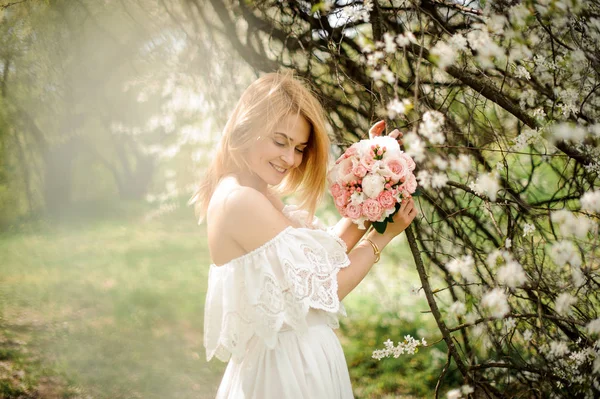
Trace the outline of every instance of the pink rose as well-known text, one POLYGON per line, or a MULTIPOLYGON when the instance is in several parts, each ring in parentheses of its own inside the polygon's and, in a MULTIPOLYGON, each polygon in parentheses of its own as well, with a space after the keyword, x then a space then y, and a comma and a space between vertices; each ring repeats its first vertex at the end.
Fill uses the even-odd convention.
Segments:
POLYGON ((377 199, 379 203, 383 208, 387 209, 394 208, 396 202, 393 196, 392 192, 386 190, 386 191, 381 192, 381 193, 377 199))
POLYGON ((397 181, 403 178, 409 171, 408 164, 404 158, 400 158, 396 159, 391 159, 385 163, 385 166, 393 173, 395 178, 394 180, 397 181))
POLYGON ((338 180, 340 180, 344 182, 349 182, 357 178, 356 177, 352 172, 354 167, 354 166, 351 158, 347 158, 343 160, 342 160, 338 166, 339 170, 338 175, 338 180))
POLYGON ((340 195, 334 197, 334 200, 336 207, 340 208, 344 208, 346 205, 348 201, 349 196, 347 191, 342 191, 340 195))
POLYGON ((356 176, 361 178, 365 176, 367 172, 367 170, 363 165, 359 163, 353 169, 353 174, 356 176))
POLYGON ((366 168, 368 170, 366 171, 371 171, 371 167, 372 167, 376 160, 371 156, 368 155, 366 156, 361 157, 360 162, 360 164, 366 168))
POLYGON ((345 156, 348 157, 355 156, 358 152, 357 147, 354 145, 350 146, 345 152, 345 156))
POLYGON ((405 160, 409 170, 411 172, 415 169, 416 165, 414 161, 408 154, 404 153, 403 152, 400 156, 405 160))
POLYGON ((347 217, 353 220, 360 218, 361 214, 361 206, 362 205, 358 204, 349 203, 345 209, 346 218, 347 217))
POLYGON ((343 160, 340 165, 341 171, 341 175, 344 176, 345 176, 351 173, 353 168, 353 163, 351 159, 347 158, 348 159, 343 160))
POLYGON ((405 183, 403 185, 406 190, 407 191, 411 194, 415 192, 416 189, 418 184, 415 176, 414 176, 411 172, 406 179, 405 183))
POLYGON ((383 213, 383 209, 377 200, 370 198, 363 202, 362 207, 362 214, 366 217, 371 221, 378 221, 381 217, 383 213))
POLYGON ((330 190, 333 196, 336 197, 340 196, 342 193, 342 189, 341 187, 337 182, 330 187, 330 190))

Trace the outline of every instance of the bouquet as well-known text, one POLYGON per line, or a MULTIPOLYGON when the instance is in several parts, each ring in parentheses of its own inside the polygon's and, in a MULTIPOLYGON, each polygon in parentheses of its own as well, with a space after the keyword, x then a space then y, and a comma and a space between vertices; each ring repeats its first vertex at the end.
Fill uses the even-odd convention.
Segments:
POLYGON ((336 162, 328 174, 329 188, 334 199, 335 205, 341 215, 350 219, 362 229, 366 229, 364 224, 367 220, 372 222, 375 229, 380 233, 384 232, 388 222, 392 222, 393 215, 397 212, 403 199, 410 198, 417 188, 417 180, 412 172, 415 168, 415 163, 413 159, 401 150, 397 140, 385 135, 366 140, 362 140, 350 146, 336 162))

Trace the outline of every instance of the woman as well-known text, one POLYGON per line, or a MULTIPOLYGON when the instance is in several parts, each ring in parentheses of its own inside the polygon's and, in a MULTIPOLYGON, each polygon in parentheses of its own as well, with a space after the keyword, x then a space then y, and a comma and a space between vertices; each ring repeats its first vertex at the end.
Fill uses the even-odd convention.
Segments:
MULTIPOLYGON (((343 219, 334 227, 325 229, 313 215, 326 186, 329 145, 322 107, 312 93, 289 74, 271 73, 258 79, 244 92, 226 126, 215 156, 197 196, 197 208, 201 217, 206 218, 209 249, 212 260, 205 310, 205 330, 204 341, 208 361, 214 356, 229 362, 217 394, 218 398, 353 398, 348 370, 341 346, 332 328, 338 328, 338 314, 345 314, 340 302, 362 280, 379 257, 379 252, 409 225, 418 212, 412 200, 405 201, 384 234, 360 230, 349 219, 343 219), (296 192, 301 206, 284 205, 277 195, 296 192)), ((380 134, 386 126, 381 121, 371 128, 371 134, 380 134)), ((391 135, 397 138, 400 133, 395 130, 391 135)))

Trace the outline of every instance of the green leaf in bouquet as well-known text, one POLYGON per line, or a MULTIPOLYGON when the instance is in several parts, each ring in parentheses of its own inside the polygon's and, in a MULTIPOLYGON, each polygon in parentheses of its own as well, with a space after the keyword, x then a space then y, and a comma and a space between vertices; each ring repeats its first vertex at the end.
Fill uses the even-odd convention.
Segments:
POLYGON ((385 220, 381 222, 373 222, 372 224, 374 228, 378 233, 382 234, 384 233, 387 226, 387 220, 385 220))

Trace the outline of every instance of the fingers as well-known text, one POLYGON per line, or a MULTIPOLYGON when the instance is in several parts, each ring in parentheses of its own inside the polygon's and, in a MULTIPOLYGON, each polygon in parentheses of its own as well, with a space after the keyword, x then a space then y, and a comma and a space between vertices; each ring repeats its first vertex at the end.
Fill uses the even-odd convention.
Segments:
POLYGON ((402 202, 401 206, 401 210, 405 215, 415 217, 418 212, 413 199, 412 197, 402 202))
POLYGON ((389 136, 397 140, 399 145, 401 146, 403 145, 403 141, 402 139, 403 133, 402 133, 397 129, 396 129, 390 133, 389 136))
POLYGON ((381 136, 385 129, 385 120, 380 120, 373 125, 369 131, 369 137, 371 138, 379 136, 381 136))

